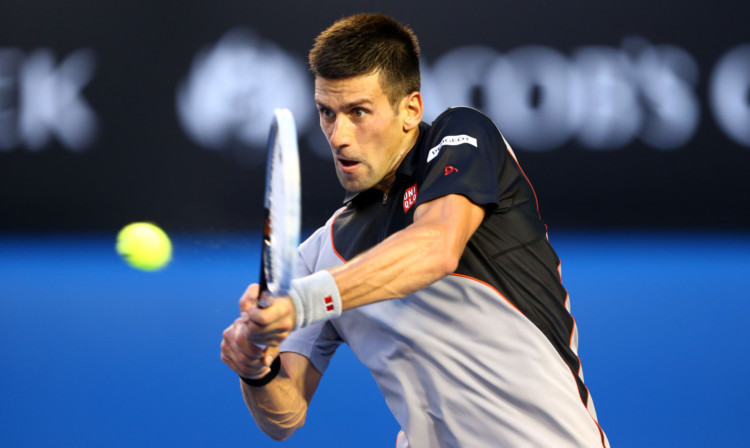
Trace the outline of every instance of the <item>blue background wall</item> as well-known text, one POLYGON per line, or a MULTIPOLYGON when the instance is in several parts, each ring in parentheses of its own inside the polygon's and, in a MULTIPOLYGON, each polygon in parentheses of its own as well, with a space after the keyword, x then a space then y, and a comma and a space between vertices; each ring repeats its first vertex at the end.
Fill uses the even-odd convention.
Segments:
MULTIPOLYGON (((24 237, 15 235, 0 238, 0 322, 0 398, 0 442, 8 447, 75 446, 278 446, 256 428, 242 402, 237 378, 219 359, 220 332, 236 317, 236 298, 257 273, 257 236, 230 237, 176 235, 174 262, 163 271, 149 274, 129 268, 115 255, 113 235, 24 237)), ((745 384, 750 371, 746 318, 750 309, 746 277, 750 266, 750 238, 746 235, 553 232, 550 237, 563 260, 563 276, 572 299, 572 310, 580 329, 580 355, 601 421, 614 447, 683 447, 744 446, 749 391, 745 384)), ((337 353, 312 403, 306 425, 282 446, 294 447, 327 446, 392 447, 398 428, 369 374, 345 347, 337 353)))

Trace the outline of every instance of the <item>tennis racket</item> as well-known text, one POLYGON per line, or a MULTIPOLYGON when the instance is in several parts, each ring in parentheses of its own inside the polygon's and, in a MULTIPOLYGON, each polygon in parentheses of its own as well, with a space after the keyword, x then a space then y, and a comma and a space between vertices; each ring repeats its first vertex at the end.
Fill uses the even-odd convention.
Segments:
MULTIPOLYGON (((260 294, 267 290, 274 297, 287 295, 293 277, 297 247, 299 242, 301 221, 300 188, 300 176, 296 126, 291 112, 286 109, 275 109, 268 142, 265 195, 264 199, 265 219, 261 260, 260 285, 260 294)), ((259 297, 258 306, 262 308, 270 305, 259 297)))

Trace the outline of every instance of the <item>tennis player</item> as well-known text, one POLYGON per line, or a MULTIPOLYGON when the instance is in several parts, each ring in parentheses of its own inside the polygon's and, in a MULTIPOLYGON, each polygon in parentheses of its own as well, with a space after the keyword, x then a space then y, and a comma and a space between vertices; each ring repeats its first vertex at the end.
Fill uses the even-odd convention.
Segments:
POLYGON ((577 354, 577 328, 569 312, 568 295, 561 282, 558 259, 547 238, 534 191, 496 125, 482 113, 466 107, 449 108, 430 125, 422 122, 418 42, 411 30, 386 16, 369 13, 341 19, 318 36, 309 57, 321 127, 332 149, 336 174, 347 193, 344 205, 299 248, 299 278, 295 280, 289 297, 275 298, 268 309, 255 307, 258 285, 251 285, 240 300, 242 316, 223 332, 222 358, 240 377, 243 396, 259 427, 274 439, 285 439, 303 425, 308 405, 338 346, 346 343, 371 372, 401 428, 397 447, 609 447, 598 422, 577 354), (255 344, 270 345, 263 352, 255 344))

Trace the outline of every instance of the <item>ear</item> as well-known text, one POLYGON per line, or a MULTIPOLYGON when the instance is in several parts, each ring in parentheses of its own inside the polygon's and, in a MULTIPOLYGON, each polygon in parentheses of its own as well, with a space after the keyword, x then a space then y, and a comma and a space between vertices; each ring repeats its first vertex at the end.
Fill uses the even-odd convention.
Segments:
POLYGON ((422 120, 423 112, 423 100, 420 92, 414 91, 403 99, 403 104, 402 112, 404 115, 403 128, 404 132, 408 132, 417 127, 422 120))

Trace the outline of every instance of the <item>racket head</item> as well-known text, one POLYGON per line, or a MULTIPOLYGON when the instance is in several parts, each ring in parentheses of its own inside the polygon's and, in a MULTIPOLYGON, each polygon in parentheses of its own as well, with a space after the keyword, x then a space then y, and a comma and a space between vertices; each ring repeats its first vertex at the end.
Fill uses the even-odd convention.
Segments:
POLYGON ((274 296, 284 296, 288 294, 294 271, 297 247, 299 243, 301 220, 300 174, 296 127, 293 116, 288 109, 276 109, 269 133, 264 204, 266 219, 265 219, 261 266, 261 292, 267 291, 274 296))

